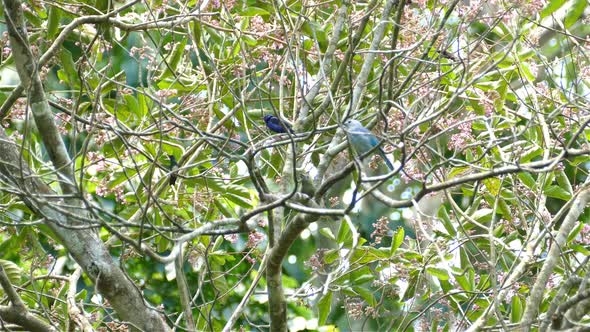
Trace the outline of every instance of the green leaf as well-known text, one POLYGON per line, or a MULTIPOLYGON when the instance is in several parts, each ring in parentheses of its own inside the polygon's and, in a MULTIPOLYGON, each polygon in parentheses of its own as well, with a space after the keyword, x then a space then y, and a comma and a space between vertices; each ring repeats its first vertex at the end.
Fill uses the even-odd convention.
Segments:
POLYGON ((585 9, 587 5, 587 0, 576 0, 572 6, 570 6, 564 20, 564 24, 566 28, 570 28, 573 24, 575 24, 584 12, 585 9))
POLYGON ((504 224, 499 224, 493 231, 494 236, 497 237, 501 237, 504 232, 505 227, 504 224))
POLYGON ((215 205, 224 216, 228 218, 234 217, 234 213, 224 204, 217 198, 214 198, 214 203, 215 205))
POLYGON ((442 222, 443 226, 448 233, 449 235, 454 237, 457 233, 457 232, 445 208, 440 208, 438 212, 438 217, 441 222, 442 222))
POLYGON ((331 240, 336 241, 336 237, 334 235, 332 231, 329 227, 324 227, 319 230, 319 232, 320 234, 331 240))
POLYGON ((39 15, 42 13, 31 11, 23 11, 24 16, 27 22, 28 23, 36 27, 40 27, 45 19, 44 15, 39 15))
POLYGON ((52 40, 57 34, 61 17, 61 9, 55 6, 51 6, 49 10, 49 15, 47 23, 47 36, 48 40, 52 40))
POLYGON ((523 172, 518 174, 518 177, 522 183, 530 189, 534 189, 536 186, 536 181, 530 173, 523 172))
POLYGON ((337 238, 337 242, 340 244, 346 244, 346 243, 350 244, 352 240, 351 241, 352 236, 352 232, 347 222, 341 222, 340 225, 339 232, 337 238))
POLYGON ((568 236, 567 241, 567 243, 569 243, 573 241, 579 234, 583 228, 585 224, 586 223, 580 222, 579 222, 577 226, 572 230, 568 236))
POLYGON ((67 49, 63 49, 60 53, 60 58, 62 67, 62 71, 65 73, 65 77, 69 83, 73 86, 79 86, 79 83, 77 71, 75 67, 75 64, 73 60, 72 55, 67 49))
POLYGON ((141 112, 139 104, 137 100, 134 96, 130 95, 124 95, 124 97, 128 110, 136 116, 139 120, 143 118, 144 114, 141 112))
POLYGON ((410 275, 411 277, 408 282, 408 286, 402 298, 403 300, 407 300, 415 296, 416 291, 416 287, 419 283, 419 278, 417 273, 411 273, 410 275))
POLYGON ((424 261, 424 257, 420 254, 414 251, 403 251, 403 255, 404 259, 409 260, 415 260, 418 262, 422 262, 424 261))
POLYGON ((349 280, 355 285, 360 285, 365 283, 374 281, 375 279, 375 275, 373 271, 369 268, 365 266, 365 267, 355 270, 352 271, 348 276, 349 280))
POLYGON ((22 271, 20 267, 16 264, 11 261, 0 259, 0 263, 5 271, 5 272, 12 284, 17 283, 20 281, 22 271))
POLYGON ((437 278, 440 280, 447 280, 449 279, 448 272, 444 269, 439 268, 435 267, 427 267, 426 269, 427 273, 428 273, 437 278))
POLYGON ((501 183, 500 179, 496 178, 489 178, 482 181, 486 188, 487 188, 491 195, 496 196, 498 193, 500 189, 501 183))
POLYGON ((529 162, 538 157, 542 155, 543 151, 543 149, 539 148, 535 149, 533 149, 529 152, 521 156, 520 161, 522 163, 529 162))
POLYGON ((551 0, 545 8, 541 11, 540 16, 540 18, 544 18, 548 16, 553 13, 567 3, 569 3, 567 1, 559 0, 551 0))
POLYGON ((202 30, 201 23, 198 21, 194 21, 189 23, 189 27, 190 27, 193 34, 193 40, 197 42, 198 43, 200 43, 202 34, 202 30))
POLYGON ((228 282, 227 282, 225 269, 222 267, 224 266, 216 263, 217 262, 211 261, 210 264, 211 265, 212 277, 213 284, 217 290, 219 290, 220 294, 226 293, 229 289, 230 287, 228 282))
POLYGON ((569 246, 573 249, 573 250, 586 256, 590 256, 590 250, 589 250, 583 246, 579 244, 573 244, 569 246))
POLYGON ((374 296, 373 291, 363 287, 358 287, 352 286, 353 290, 361 297, 371 306, 373 307, 376 305, 376 301, 374 296))
POLYGON ((549 197, 556 198, 564 200, 569 200, 572 196, 568 191, 560 186, 555 185, 551 185, 544 190, 545 195, 549 197))
POLYGON ((398 228, 392 238, 392 241, 389 253, 391 257, 395 252, 401 245, 402 244, 405 237, 405 232, 403 228, 404 227, 398 227, 398 228))
POLYGON ((459 274, 455 274, 455 279, 457 282, 464 290, 469 291, 473 291, 474 286, 469 277, 470 275, 469 270, 463 272, 459 274))
POLYGON ((550 173, 545 173, 538 178, 541 179, 542 179, 543 187, 544 191, 552 185, 555 178, 555 174, 552 172, 548 172, 550 173))
MULTIPOLYGON (((197 321, 196 319, 195 326, 197 331, 204 331, 210 328, 210 323, 209 318, 204 315, 196 315, 197 321)), ((211 310, 212 308, 212 304, 206 304, 202 310, 211 310)))
POLYGON ((224 199, 225 198, 239 206, 245 208, 250 208, 252 207, 252 203, 248 199, 244 199, 244 198, 231 193, 227 193, 229 194, 224 195, 224 199))
MULTIPOLYGON (((325 30, 320 26, 318 22, 310 20, 305 20, 301 27, 301 29, 306 35, 312 37, 306 40, 311 42, 309 46, 307 46, 311 48, 316 41, 322 45, 326 43, 326 37, 325 30)), ((310 49, 306 47, 307 51, 310 49)), ((303 44, 306 45, 306 43, 303 44)))
POLYGON ((556 179, 558 184, 571 195, 573 195, 573 189, 569 180, 564 170, 559 170, 556 174, 556 179))
POLYGON ((466 174, 471 171, 471 168, 468 166, 463 166, 461 167, 455 167, 449 172, 448 177, 449 180, 460 175, 462 175, 466 174))
POLYGON ((321 326, 325 325, 327 318, 331 311, 332 293, 333 292, 329 291, 318 301, 318 325, 321 326))
POLYGON ((243 41, 249 46, 257 46, 257 40, 253 37, 248 35, 244 35, 242 36, 241 37, 242 41, 243 41))
POLYGON ((522 319, 523 309, 523 305, 522 301, 519 296, 514 296, 512 297, 511 310, 511 322, 514 323, 520 322, 521 317, 522 319))
POLYGON ((477 221, 482 222, 487 222, 491 220, 491 217, 493 210, 489 208, 483 208, 474 212, 472 216, 471 217, 477 221))
POLYGON ((176 42, 173 50, 170 56, 168 57, 167 62, 166 68, 164 72, 160 77, 159 80, 163 80, 169 77, 173 76, 173 72, 177 69, 179 63, 185 53, 185 47, 189 38, 184 38, 177 42, 176 42))
POLYGON ((228 193, 234 194, 234 195, 242 197, 246 199, 250 199, 250 191, 245 187, 240 185, 230 184, 225 187, 225 191, 228 193))
POLYGON ((195 185, 196 184, 209 190, 217 192, 225 192, 225 186, 222 181, 218 179, 214 179, 203 177, 199 177, 195 179, 194 178, 195 185))
POLYGON ((365 264, 374 262, 380 260, 388 259, 390 257, 387 252, 374 247, 368 246, 360 246, 354 250, 353 254, 351 258, 351 261, 358 264, 365 264))
POLYGON ((324 255, 324 262, 327 264, 331 264, 335 262, 340 256, 340 251, 336 249, 333 249, 326 251, 324 255))
POLYGON ((271 14, 267 11, 261 8, 248 6, 245 10, 241 11, 241 16, 245 17, 260 16, 267 16, 271 14))
MULTIPOLYGON (((536 78, 534 74, 532 72, 528 63, 526 62, 521 62, 520 65, 521 72, 523 73, 523 77, 527 79, 528 82, 534 82, 536 78)), ((520 61, 524 60, 521 57, 520 61)))
POLYGON ((503 215, 503 217, 509 221, 512 221, 512 217, 509 206, 503 198, 499 198, 498 203, 499 212, 503 215))

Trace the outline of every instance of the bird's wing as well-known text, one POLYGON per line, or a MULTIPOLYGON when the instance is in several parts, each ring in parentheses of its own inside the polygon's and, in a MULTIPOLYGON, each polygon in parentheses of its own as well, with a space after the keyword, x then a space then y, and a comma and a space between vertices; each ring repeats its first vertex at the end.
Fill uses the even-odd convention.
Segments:
POLYGON ((380 140, 374 135, 371 132, 368 136, 368 141, 369 141, 371 146, 373 147, 379 144, 380 140))
POLYGON ((285 122, 281 122, 280 118, 274 117, 269 121, 283 129, 286 128, 292 133, 294 133, 294 132, 291 127, 289 123, 285 122))
POLYGON ((280 120, 276 117, 271 117, 268 121, 269 123, 274 124, 276 125, 281 126, 281 124, 280 120))

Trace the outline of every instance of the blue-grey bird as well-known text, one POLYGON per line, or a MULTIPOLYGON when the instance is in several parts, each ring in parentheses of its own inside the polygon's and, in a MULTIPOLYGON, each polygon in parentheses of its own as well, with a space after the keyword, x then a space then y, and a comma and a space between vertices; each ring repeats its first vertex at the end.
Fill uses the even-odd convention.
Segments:
POLYGON ((294 132, 287 122, 281 122, 281 120, 275 116, 271 115, 265 115, 263 118, 267 127, 268 128, 272 131, 278 133, 286 133, 288 129, 290 133, 294 133, 294 132))
POLYGON ((353 119, 349 119, 343 125, 344 129, 348 136, 351 145, 359 157, 366 157, 366 154, 373 150, 374 153, 378 153, 385 162, 390 170, 394 169, 393 165, 386 156, 381 147, 374 148, 380 143, 380 140, 374 135, 358 121, 353 119))

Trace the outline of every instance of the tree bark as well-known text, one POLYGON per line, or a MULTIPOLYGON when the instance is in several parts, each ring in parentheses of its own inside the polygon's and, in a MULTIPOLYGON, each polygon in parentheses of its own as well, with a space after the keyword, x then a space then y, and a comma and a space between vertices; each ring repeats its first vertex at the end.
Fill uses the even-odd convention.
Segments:
POLYGON ((62 192, 67 195, 66 201, 55 197, 59 196, 30 170, 20 155, 18 145, 13 142, 0 129, 0 175, 5 182, 13 185, 16 193, 34 213, 43 218, 46 224, 55 234, 94 283, 100 294, 105 297, 122 320, 129 324, 132 331, 170 331, 161 315, 146 303, 141 293, 113 260, 105 245, 94 231, 83 228, 84 214, 82 202, 75 197, 80 195, 74 184, 73 168, 64 143, 55 123, 44 92, 37 65, 30 48, 21 3, 17 0, 3 0, 5 17, 16 67, 23 86, 28 95, 35 120, 39 132, 54 167, 57 171, 62 192))
POLYGON ((526 307, 521 323, 522 332, 531 330, 531 325, 537 321, 539 307, 543 299, 543 296, 550 278, 554 269, 559 262, 563 248, 567 241, 567 237, 575 226, 578 219, 587 205, 590 199, 590 188, 587 186, 579 192, 570 209, 553 240, 549 252, 527 300, 526 307))

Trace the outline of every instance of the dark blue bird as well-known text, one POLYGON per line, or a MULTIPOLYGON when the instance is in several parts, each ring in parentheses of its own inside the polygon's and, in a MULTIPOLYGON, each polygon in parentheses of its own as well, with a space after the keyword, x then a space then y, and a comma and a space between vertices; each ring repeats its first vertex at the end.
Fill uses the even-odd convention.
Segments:
POLYGON ((175 184, 178 174, 179 167, 176 159, 174 155, 168 155, 170 162, 170 174, 169 183, 172 187, 175 184))
POLYGON ((271 115, 265 115, 263 118, 268 129, 269 129, 274 132, 279 133, 285 133, 287 132, 285 128, 286 127, 289 131, 290 132, 294 134, 294 132, 287 122, 285 122, 281 123, 281 120, 275 116, 271 115))

